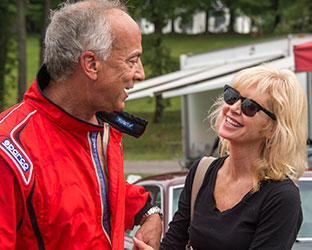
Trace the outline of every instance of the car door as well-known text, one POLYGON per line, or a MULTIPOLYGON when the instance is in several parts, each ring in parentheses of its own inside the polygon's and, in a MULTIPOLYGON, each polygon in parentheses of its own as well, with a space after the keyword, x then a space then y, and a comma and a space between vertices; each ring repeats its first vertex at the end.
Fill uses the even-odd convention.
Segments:
MULTIPOLYGON (((152 204, 153 206, 157 206, 163 210, 164 205, 163 198, 162 188, 160 185, 149 183, 151 184, 143 184, 137 183, 145 188, 145 191, 149 192, 151 194, 152 198, 152 204)), ((134 226, 133 230, 126 230, 125 235, 125 243, 124 248, 125 250, 129 250, 132 249, 133 244, 132 237, 135 236, 135 235, 137 231, 140 227, 139 225, 135 226, 134 226)))

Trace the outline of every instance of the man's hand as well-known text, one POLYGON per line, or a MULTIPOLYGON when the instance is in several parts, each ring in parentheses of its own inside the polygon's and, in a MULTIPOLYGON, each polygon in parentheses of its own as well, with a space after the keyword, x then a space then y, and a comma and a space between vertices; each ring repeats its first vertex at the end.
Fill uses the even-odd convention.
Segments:
MULTIPOLYGON (((137 239, 142 241, 154 249, 157 250, 159 249, 160 241, 162 233, 162 224, 161 219, 159 214, 153 214, 149 216, 148 216, 143 223, 140 228, 137 232, 135 236, 137 239)), ((142 249, 135 245, 132 250, 135 250, 142 249)))

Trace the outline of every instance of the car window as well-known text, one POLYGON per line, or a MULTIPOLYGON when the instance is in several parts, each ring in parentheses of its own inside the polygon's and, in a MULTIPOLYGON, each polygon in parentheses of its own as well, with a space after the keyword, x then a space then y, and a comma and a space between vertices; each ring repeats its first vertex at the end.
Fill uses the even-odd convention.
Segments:
MULTIPOLYGON (((152 202, 150 203, 154 206, 157 206, 161 208, 162 210, 162 201, 161 190, 159 186, 155 185, 141 185, 144 186, 145 190, 146 191, 150 193, 152 197, 152 202)), ((139 225, 135 226, 134 226, 133 230, 125 230, 127 231, 124 233, 130 237, 136 236, 135 235, 137 231, 140 227, 139 225)))
POLYGON ((298 238, 312 238, 312 205, 311 207, 312 201, 312 180, 310 181, 300 181, 298 182, 299 186, 302 204, 303 216, 303 222, 300 230, 298 236, 298 238))
POLYGON ((311 170, 312 168, 312 148, 308 148, 307 152, 307 156, 308 166, 311 170))
POLYGON ((146 191, 150 193, 152 197, 152 204, 153 206, 157 206, 161 208, 162 210, 161 194, 161 190, 159 186, 153 185, 144 185, 146 191))
POLYGON ((177 187, 173 189, 173 198, 172 211, 173 216, 178 209, 178 203, 180 195, 183 189, 183 186, 179 187, 177 187))
POLYGON ((167 213, 168 215, 168 224, 172 220, 175 213, 178 209, 178 204, 180 195, 183 189, 184 184, 178 184, 180 185, 172 186, 169 189, 169 209, 167 213))

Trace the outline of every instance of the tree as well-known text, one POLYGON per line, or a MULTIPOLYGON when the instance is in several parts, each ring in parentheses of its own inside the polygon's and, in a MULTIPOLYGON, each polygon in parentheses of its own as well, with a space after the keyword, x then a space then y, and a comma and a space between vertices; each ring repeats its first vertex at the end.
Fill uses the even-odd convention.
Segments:
POLYGON ((273 29, 274 31, 276 27, 280 24, 281 20, 281 16, 279 10, 279 0, 273 0, 272 3, 272 7, 273 11, 275 14, 273 25, 273 29))
POLYGON ((64 1, 65 0, 28 0, 29 2, 26 14, 27 26, 27 31, 33 33, 40 34, 40 53, 39 64, 41 65, 43 62, 43 46, 45 35, 46 29, 49 22, 49 20, 50 10, 56 8, 60 3, 64 1))
POLYGON ((216 1, 216 5, 221 9, 225 7, 229 9, 230 19, 229 25, 228 28, 228 33, 234 33, 234 27, 236 16, 236 11, 239 5, 239 3, 241 0, 234 1, 230 0, 223 0, 221 1, 216 1))
POLYGON ((51 5, 51 1, 53 0, 44 0, 43 3, 43 13, 41 31, 40 46, 41 44, 40 51, 40 66, 43 62, 43 55, 44 57, 43 48, 43 43, 45 36, 45 32, 48 25, 49 20, 49 16, 51 5))
MULTIPOLYGON (((177 14, 176 9, 177 4, 177 0, 173 0, 169 1, 165 0, 159 0, 155 1, 151 0, 129 0, 128 5, 130 13, 131 11, 133 17, 138 19, 142 18, 146 18, 150 22, 154 24, 154 34, 149 36, 148 38, 144 37, 143 39, 147 39, 149 40, 143 43, 147 46, 142 48, 144 52, 142 58, 145 68, 149 68, 151 73, 147 77, 154 77, 171 72, 177 68, 177 64, 174 64, 172 59, 170 55, 170 51, 163 45, 162 38, 162 30, 168 23, 170 19, 174 20, 177 14)), ((161 122, 163 115, 164 109, 166 106, 166 102, 160 95, 156 95, 156 100, 154 118, 155 123, 161 122)))
MULTIPOLYGON (((144 66, 146 72, 150 72, 149 77, 154 77, 171 72, 172 71, 178 70, 179 65, 177 61, 173 59, 170 55, 170 51, 162 44, 162 39, 159 38, 159 34, 155 34, 157 33, 142 37, 144 41, 143 44, 143 54, 142 59, 144 66)), ((159 95, 155 95, 155 109, 153 122, 157 123, 161 122, 163 115, 164 110, 169 104, 168 99, 164 99, 159 95)))
POLYGON ((25 9, 25 0, 17 0, 17 30, 18 52, 18 102, 22 101, 24 93, 25 93, 26 89, 26 71, 27 67, 26 58, 26 30, 25 9))
POLYGON ((201 10, 205 12, 205 33, 209 33, 209 20, 210 14, 213 10, 214 11, 213 5, 214 1, 212 0, 208 0, 210 1, 201 1, 200 5, 199 3, 200 9, 201 10))
POLYGON ((278 12, 280 16, 280 23, 277 25, 276 30, 278 32, 285 33, 285 32, 289 33, 292 32, 296 33, 301 32, 312 32, 312 4, 310 0, 296 0, 298 1, 282 0, 284 1, 279 0, 278 7, 278 12))
POLYGON ((0 0, 0 14, 1 12, 0 19, 0 110, 4 110, 4 104, 5 82, 5 76, 9 73, 10 67, 15 61, 10 57, 9 52, 11 47, 9 46, 14 43, 10 43, 12 40, 12 33, 11 31, 14 14, 14 6, 10 0, 0 0))

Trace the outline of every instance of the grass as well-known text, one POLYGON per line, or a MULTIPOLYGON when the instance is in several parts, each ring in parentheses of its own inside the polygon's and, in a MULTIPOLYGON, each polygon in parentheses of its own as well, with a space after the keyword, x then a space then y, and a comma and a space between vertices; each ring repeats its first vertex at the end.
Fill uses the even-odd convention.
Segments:
MULTIPOLYGON (((155 108, 155 98, 147 97, 145 98, 137 99, 129 101, 126 102, 126 106, 125 111, 130 112, 128 113, 145 112, 154 112, 155 108)), ((166 111, 180 111, 181 109, 181 98, 179 97, 176 97, 168 99, 168 106, 166 107, 166 111)))
POLYGON ((123 136, 123 140, 124 156, 125 160, 166 160, 181 157, 181 113, 179 109, 175 111, 165 111, 162 123, 156 124, 152 122, 153 118, 153 112, 136 112, 132 113, 140 117, 149 121, 149 123, 144 135, 137 139, 126 135, 123 136))
MULTIPOLYGON (((163 122, 159 124, 153 123, 153 114, 155 107, 155 99, 148 97, 136 100, 127 101, 125 110, 149 121, 148 127, 144 135, 138 139, 133 138, 127 135, 123 136, 124 146, 124 156, 125 160, 166 160, 175 158, 182 155, 181 142, 181 101, 180 97, 177 97, 169 99, 170 104, 165 110, 163 122)), ((224 34, 192 35, 171 34, 163 36, 164 45, 171 50, 171 55, 176 59, 178 64, 180 54, 199 53, 253 42, 273 37, 273 35, 266 35, 260 38, 255 38, 248 35, 232 35, 224 34)), ((27 36, 27 86, 30 85, 38 70, 39 66, 39 41, 40 37, 36 35, 27 36)), ((16 83, 7 82, 10 87, 6 91, 6 108, 16 103, 16 83)))
POLYGON ((171 49, 171 55, 177 59, 182 54, 195 54, 213 50, 236 46, 275 37, 271 34, 267 34, 261 37, 251 37, 250 34, 206 34, 194 35, 174 34, 170 34, 165 36, 164 43, 165 46, 171 49))
POLYGON ((27 37, 27 82, 27 86, 29 86, 33 80, 39 68, 40 61, 39 57, 40 53, 40 36, 38 35, 32 35, 27 37))
POLYGON ((125 160, 166 160, 176 158, 182 156, 181 137, 181 98, 177 97, 169 99, 169 105, 166 109, 162 123, 158 124, 152 123, 153 119, 155 103, 155 99, 148 97, 145 98, 127 101, 125 111, 129 112, 149 121, 148 126, 143 136, 139 138, 133 138, 126 135, 123 138, 124 156, 125 160))

